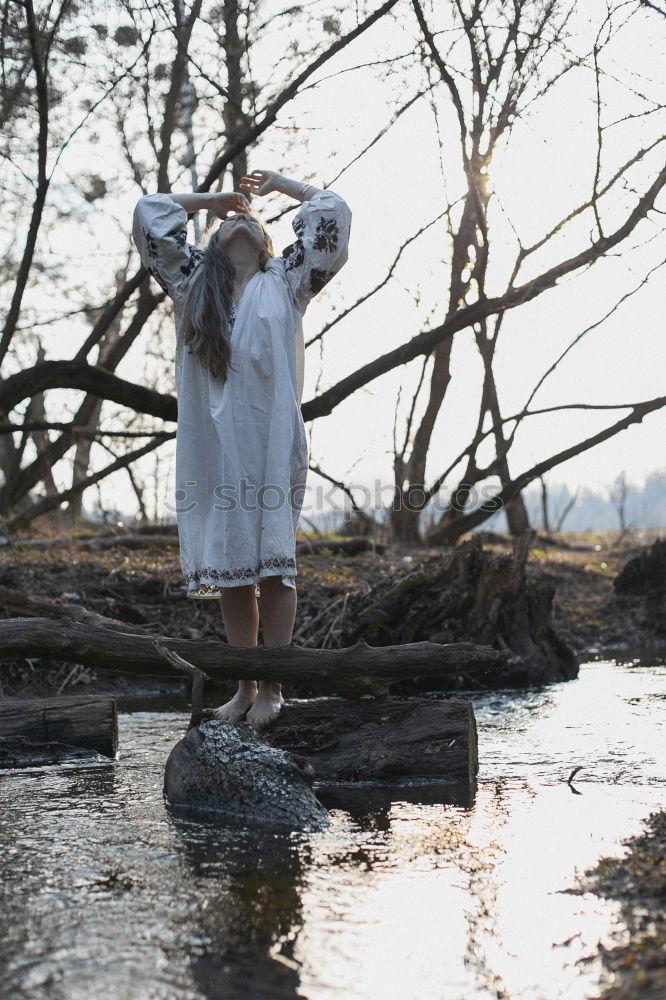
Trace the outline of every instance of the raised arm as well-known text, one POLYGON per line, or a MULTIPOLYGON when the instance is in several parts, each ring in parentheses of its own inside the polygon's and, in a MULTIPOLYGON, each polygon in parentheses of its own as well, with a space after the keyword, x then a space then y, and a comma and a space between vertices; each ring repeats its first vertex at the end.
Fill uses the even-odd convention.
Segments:
POLYGON ((171 199, 186 210, 187 215, 191 215, 201 210, 209 211, 218 218, 225 219, 230 211, 239 212, 248 212, 250 208, 248 201, 242 193, 236 192, 223 193, 219 192, 208 192, 202 193, 190 192, 181 194, 170 194, 171 199))
POLYGON ((282 193, 301 202, 309 200, 320 190, 313 185, 288 178, 278 172, 267 170, 256 170, 241 179, 240 186, 241 190, 255 195, 262 196, 275 191, 282 193))
POLYGON ((249 204, 242 192, 227 193, 195 193, 175 194, 159 193, 142 197, 135 206, 133 222, 133 238, 145 267, 166 293, 173 297, 174 291, 193 271, 203 258, 204 252, 187 240, 187 217, 197 211, 204 209, 224 219, 230 211, 249 211, 249 204))
POLYGON ((256 170, 242 179, 239 186, 244 191, 261 196, 277 190, 303 203, 291 223, 297 240, 282 251, 285 264, 285 273, 294 301, 303 314, 310 300, 334 277, 347 260, 352 215, 349 207, 342 197, 329 189, 320 189, 312 185, 290 179, 274 171, 256 170))

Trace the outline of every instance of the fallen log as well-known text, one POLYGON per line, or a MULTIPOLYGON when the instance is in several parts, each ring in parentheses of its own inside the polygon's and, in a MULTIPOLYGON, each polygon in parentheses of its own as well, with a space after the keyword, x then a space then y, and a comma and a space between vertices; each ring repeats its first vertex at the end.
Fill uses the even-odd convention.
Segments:
POLYGON ((0 606, 26 617, 46 617, 59 619, 67 617, 75 621, 95 627, 100 626, 104 628, 127 632, 150 634, 148 629, 138 625, 134 625, 90 611, 81 605, 54 598, 46 598, 39 596, 31 596, 20 590, 6 586, 0 584, 0 606))
POLYGON ((478 768, 477 735, 473 709, 469 701, 383 698, 353 702, 330 698, 285 704, 279 717, 258 735, 246 724, 233 725, 210 717, 189 731, 171 752, 165 768, 164 795, 172 807, 226 823, 239 822, 252 828, 316 830, 327 826, 326 811, 310 791, 314 780, 317 792, 370 783, 393 789, 407 787, 414 796, 419 784, 427 786, 426 796, 441 802, 443 785, 453 785, 457 792, 474 787, 478 768))
POLYGON ((4 754, 9 754, 13 749, 18 753, 25 750, 26 744, 41 745, 45 751, 54 744, 91 751, 113 758, 118 751, 118 726, 116 701, 112 698, 90 695, 32 699, 0 699, 0 737, 4 754))
MULTIPOLYGON (((106 551, 115 548, 125 548, 134 550, 158 546, 163 548, 179 546, 177 527, 170 531, 168 525, 163 530, 141 531, 139 527, 130 534, 78 535, 50 538, 21 538, 3 539, 1 543, 13 548, 46 549, 67 547, 96 552, 106 551)), ((299 540, 296 545, 296 554, 316 554, 323 550, 329 550, 336 553, 354 555, 368 551, 384 552, 387 546, 364 536, 342 539, 331 539, 323 538, 299 540)))
POLYGON ((66 619, 58 621, 42 618, 0 620, 0 660, 26 656, 34 656, 79 663, 101 669, 144 675, 157 675, 166 673, 165 660, 154 644, 155 640, 215 679, 235 679, 280 680, 284 683, 313 683, 328 691, 351 697, 386 694, 393 683, 410 678, 437 677, 485 669, 501 664, 505 654, 489 647, 464 642, 445 645, 426 641, 403 645, 372 647, 363 639, 344 649, 311 650, 292 644, 278 647, 237 647, 213 640, 190 640, 172 637, 151 636, 93 627, 66 619))
POLYGON ((97 535, 83 534, 75 534, 58 537, 39 538, 25 537, 0 538, 0 547, 5 546, 9 549, 27 549, 46 550, 56 548, 73 548, 94 551, 103 551, 114 547, 141 548, 156 545, 179 545, 177 531, 171 531, 168 525, 158 531, 153 528, 151 532, 141 531, 139 526, 133 534, 114 534, 110 533, 97 535))
POLYGON ((390 697, 381 699, 351 701, 328 698, 286 703, 277 719, 269 727, 265 736, 271 745, 303 758, 313 767, 316 781, 325 785, 343 782, 376 781, 395 783, 411 781, 474 783, 478 769, 478 748, 476 724, 471 702, 464 700, 403 699, 390 697))
POLYGON ((110 537, 95 537, 79 541, 76 546, 85 551, 100 552, 115 548, 125 548, 135 550, 157 546, 163 548, 179 545, 178 535, 164 534, 146 535, 143 535, 122 535, 110 537))
POLYGON ((338 553, 353 556, 368 551, 383 553, 386 549, 386 545, 382 543, 377 543, 366 537, 355 537, 346 539, 332 540, 324 538, 320 539, 309 539, 297 542, 296 547, 296 555, 317 554, 324 550, 329 550, 334 553, 338 553))

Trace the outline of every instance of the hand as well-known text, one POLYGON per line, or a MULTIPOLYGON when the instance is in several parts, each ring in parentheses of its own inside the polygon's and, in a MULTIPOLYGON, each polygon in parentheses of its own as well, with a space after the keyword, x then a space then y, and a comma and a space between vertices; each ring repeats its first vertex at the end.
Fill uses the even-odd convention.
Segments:
POLYGON ((251 210, 250 204, 242 193, 238 192, 232 192, 228 193, 214 193, 211 209, 212 214, 221 219, 226 219, 231 211, 239 213, 242 212, 249 213, 251 210))
POLYGON ((254 170, 250 174, 243 177, 240 182, 239 186, 241 190, 255 195, 262 196, 280 190, 278 182, 281 175, 275 171, 265 170, 254 170))

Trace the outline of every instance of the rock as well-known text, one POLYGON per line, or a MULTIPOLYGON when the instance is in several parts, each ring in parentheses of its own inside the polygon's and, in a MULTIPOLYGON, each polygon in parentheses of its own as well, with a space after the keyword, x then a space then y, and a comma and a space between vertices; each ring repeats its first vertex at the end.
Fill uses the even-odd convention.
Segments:
POLYGON ((310 765, 294 754, 270 746, 258 737, 248 724, 235 725, 212 718, 191 730, 171 751, 166 765, 164 787, 165 796, 171 806, 213 819, 221 819, 256 828, 311 831, 323 829, 328 825, 327 812, 315 797, 311 789, 314 773, 310 765))

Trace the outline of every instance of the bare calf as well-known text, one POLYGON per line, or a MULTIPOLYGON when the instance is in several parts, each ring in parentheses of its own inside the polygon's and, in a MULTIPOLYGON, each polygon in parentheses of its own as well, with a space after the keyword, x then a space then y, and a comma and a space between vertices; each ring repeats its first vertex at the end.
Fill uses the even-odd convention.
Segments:
MULTIPOLYGON (((291 641, 296 609, 296 590, 281 583, 281 576, 262 577, 260 584, 260 595, 257 599, 254 584, 224 589, 220 602, 227 639, 232 646, 256 647, 258 643, 258 629, 261 622, 265 647, 287 645, 291 641)), ((217 718, 236 723, 244 719, 255 728, 265 727, 279 714, 283 701, 280 682, 275 681, 241 680, 237 691, 233 698, 214 712, 217 718)))

